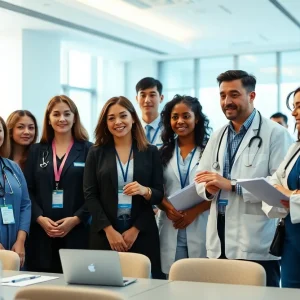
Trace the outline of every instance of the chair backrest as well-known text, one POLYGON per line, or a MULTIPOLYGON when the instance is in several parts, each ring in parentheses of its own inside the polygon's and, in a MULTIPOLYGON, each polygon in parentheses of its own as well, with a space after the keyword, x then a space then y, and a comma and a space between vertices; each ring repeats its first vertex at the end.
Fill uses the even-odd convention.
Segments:
POLYGON ((151 264, 149 258, 144 255, 135 253, 123 252, 119 252, 120 259, 123 277, 144 278, 150 278, 151 264))
POLYGON ((30 286, 19 289, 15 297, 15 300, 48 300, 83 300, 81 299, 90 300, 125 300, 121 295, 111 291, 101 289, 73 287, 44 285, 40 285, 36 286, 30 286))
POLYGON ((6 250, 0 250, 0 259, 2 263, 2 269, 5 270, 12 270, 19 271, 20 269, 20 259, 18 254, 12 251, 6 250))
POLYGON ((221 283, 245 285, 266 286, 266 274, 264 268, 259 264, 252 262, 239 260, 217 259, 189 258, 191 259, 183 259, 175 262, 171 267, 169 275, 169 280, 186 281, 206 282, 215 283, 221 283))

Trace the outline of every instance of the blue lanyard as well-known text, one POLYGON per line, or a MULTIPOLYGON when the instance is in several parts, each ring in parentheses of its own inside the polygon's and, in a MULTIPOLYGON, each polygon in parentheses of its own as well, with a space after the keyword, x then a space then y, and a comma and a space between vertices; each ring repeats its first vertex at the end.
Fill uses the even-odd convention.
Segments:
POLYGON ((159 131, 161 127, 161 122, 160 122, 153 136, 153 138, 152 138, 150 143, 153 144, 153 142, 154 142, 159 131))
POLYGON ((183 180, 179 164, 179 147, 177 144, 176 148, 177 162, 178 171, 180 176, 181 189, 182 188, 184 188, 187 181, 187 177, 188 179, 191 163, 193 159, 193 157, 196 151, 197 147, 196 146, 192 152, 191 158, 189 162, 187 172, 184 180, 183 180))
POLYGON ((119 164, 122 174, 124 181, 125 184, 127 181, 128 172, 129 168, 130 160, 133 150, 133 147, 131 147, 131 148, 127 164, 125 173, 122 165, 122 163, 118 154, 116 150, 115 149, 116 154, 119 164))

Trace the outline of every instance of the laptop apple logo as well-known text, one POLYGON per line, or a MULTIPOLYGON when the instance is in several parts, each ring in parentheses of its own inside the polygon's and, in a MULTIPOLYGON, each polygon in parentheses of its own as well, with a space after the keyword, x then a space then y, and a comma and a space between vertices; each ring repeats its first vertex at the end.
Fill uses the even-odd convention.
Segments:
POLYGON ((88 266, 88 270, 91 272, 95 272, 96 270, 94 264, 93 263, 89 265, 88 266))

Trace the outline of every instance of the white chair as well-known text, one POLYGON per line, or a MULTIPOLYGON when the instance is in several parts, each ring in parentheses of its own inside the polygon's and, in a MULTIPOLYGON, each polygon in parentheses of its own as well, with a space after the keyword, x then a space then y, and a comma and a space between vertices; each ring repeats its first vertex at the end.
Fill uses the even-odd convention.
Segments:
POLYGON ((20 269, 20 259, 18 254, 12 251, 6 250, 0 250, 0 260, 2 263, 2 269, 5 270, 12 270, 19 271, 20 269))
POLYGON ((36 286, 30 286, 19 289, 15 297, 15 300, 54 300, 83 300, 125 300, 121 295, 114 292, 109 291, 101 289, 90 288, 70 287, 61 286, 41 285, 36 286))
POLYGON ((135 253, 123 252, 119 252, 120 259, 123 277, 145 278, 150 278, 151 264, 149 258, 144 255, 135 253))
POLYGON ((264 268, 259 264, 252 262, 239 260, 219 259, 191 258, 189 259, 183 259, 175 262, 171 267, 169 275, 169 280, 184 281, 209 282, 212 283, 222 283, 243 285, 266 286, 266 276, 264 268))

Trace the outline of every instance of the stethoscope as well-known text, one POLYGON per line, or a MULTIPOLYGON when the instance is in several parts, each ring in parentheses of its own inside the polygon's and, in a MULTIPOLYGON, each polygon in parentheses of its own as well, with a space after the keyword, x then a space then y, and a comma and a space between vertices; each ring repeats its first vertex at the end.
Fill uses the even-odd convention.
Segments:
POLYGON ((42 156, 42 163, 40 165, 41 168, 46 168, 48 166, 49 162, 50 161, 46 161, 49 155, 49 151, 47 150, 45 151, 43 151, 42 156))
MULTIPOLYGON (((3 180, 7 179, 6 180, 6 181, 8 184, 10 191, 9 190, 8 194, 13 195, 13 191, 12 186, 8 178, 5 173, 6 171, 10 172, 17 182, 19 186, 20 187, 21 187, 21 183, 17 176, 10 167, 7 166, 4 161, 2 157, 0 157, 1 164, 2 166, 2 170, 3 180)), ((3 189, 3 193, 5 194, 4 187, 3 189)), ((2 190, 2 187, 1 188, 2 190)))
MULTIPOLYGON (((259 115, 259 126, 256 135, 251 138, 248 144, 248 164, 244 166, 249 167, 251 167, 260 148, 262 144, 262 139, 260 136, 261 127, 262 123, 262 119, 261 115, 259 111, 257 111, 259 115), (259 141, 257 146, 257 150, 253 158, 252 163, 249 163, 249 155, 251 146, 255 139, 256 139, 259 141)), ((228 125, 223 132, 221 136, 221 138, 219 142, 217 151, 216 160, 212 165, 212 168, 216 170, 220 170, 219 157, 220 148, 222 143, 223 138, 225 134, 225 132, 229 130, 229 125, 228 125)))
POLYGON ((293 160, 300 151, 300 146, 290 159, 287 163, 286 166, 285 166, 281 176, 283 178, 287 177, 286 176, 286 171, 289 166, 293 160))

